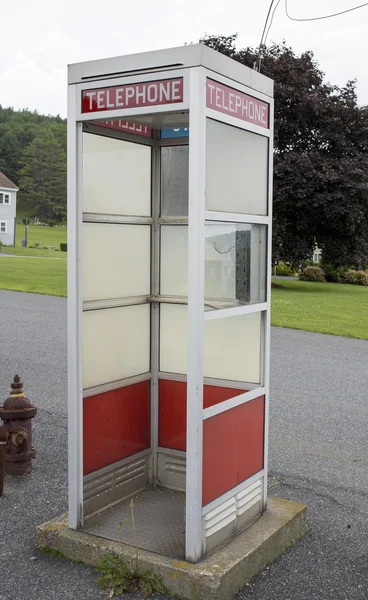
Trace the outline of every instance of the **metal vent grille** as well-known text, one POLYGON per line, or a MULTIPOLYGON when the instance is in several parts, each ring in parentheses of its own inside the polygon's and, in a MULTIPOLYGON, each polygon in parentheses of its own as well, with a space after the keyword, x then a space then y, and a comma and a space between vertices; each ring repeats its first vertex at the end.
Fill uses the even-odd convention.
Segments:
POLYGON ((225 502, 205 516, 205 536, 208 537, 216 533, 221 529, 236 519, 237 513, 237 509, 235 497, 225 502))
POLYGON ((237 516, 241 515, 248 510, 253 506, 262 500, 262 481, 257 481, 236 495, 237 512, 237 516))
POLYGON ((181 456, 178 454, 171 454, 169 450, 168 453, 160 452, 158 454, 158 477, 160 484, 171 489, 182 491, 185 491, 186 473, 186 460, 185 453, 181 456))
POLYGON ((131 457, 118 465, 114 465, 110 466, 88 475, 84 478, 84 515, 87 516, 120 500, 144 488, 147 484, 149 480, 149 456, 147 455, 136 457, 131 457))
POLYGON ((235 494, 232 498, 228 499, 209 512, 203 517, 204 539, 205 553, 210 551, 236 532, 248 524, 262 512, 263 484, 263 476, 262 478, 246 487, 242 490, 235 494))

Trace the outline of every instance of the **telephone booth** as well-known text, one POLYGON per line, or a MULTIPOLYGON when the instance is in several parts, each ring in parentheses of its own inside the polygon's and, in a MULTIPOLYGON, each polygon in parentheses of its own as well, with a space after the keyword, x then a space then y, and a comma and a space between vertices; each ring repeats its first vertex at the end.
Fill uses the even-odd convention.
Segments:
POLYGON ((273 104, 273 83, 268 78, 202 45, 198 45, 69 65, 68 108, 68 271, 69 525, 109 539, 130 541, 126 519, 130 517, 132 498, 139 547, 193 563, 255 520, 266 510, 268 435, 273 104))

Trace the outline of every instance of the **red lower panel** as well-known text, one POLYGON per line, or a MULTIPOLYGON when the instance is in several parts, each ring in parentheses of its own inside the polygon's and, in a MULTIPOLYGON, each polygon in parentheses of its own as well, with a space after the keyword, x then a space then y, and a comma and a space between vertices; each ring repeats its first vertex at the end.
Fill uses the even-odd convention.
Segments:
POLYGON ((149 447, 150 443, 150 380, 83 399, 83 452, 84 474, 91 472, 130 456, 149 447))
MULTIPOLYGON (((186 451, 186 406, 187 386, 186 382, 181 382, 165 380, 159 380, 159 446, 179 450, 186 451)), ((246 390, 239 390, 228 388, 208 385, 204 385, 204 409, 246 392, 246 390)))
POLYGON ((225 493, 256 473, 263 468, 264 446, 264 396, 263 396, 203 421, 203 506, 225 493))

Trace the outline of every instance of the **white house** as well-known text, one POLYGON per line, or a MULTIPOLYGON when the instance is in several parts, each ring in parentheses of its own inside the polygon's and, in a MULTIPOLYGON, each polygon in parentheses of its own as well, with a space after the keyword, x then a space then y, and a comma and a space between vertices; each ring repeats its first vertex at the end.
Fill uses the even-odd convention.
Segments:
POLYGON ((15 229, 16 207, 16 198, 19 188, 5 175, 0 170, 0 241, 5 245, 11 246, 15 245, 15 229))

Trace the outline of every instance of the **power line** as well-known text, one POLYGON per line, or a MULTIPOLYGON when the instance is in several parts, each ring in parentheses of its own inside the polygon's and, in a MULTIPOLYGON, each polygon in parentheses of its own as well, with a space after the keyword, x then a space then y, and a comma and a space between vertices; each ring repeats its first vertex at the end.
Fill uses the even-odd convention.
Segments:
POLYGON ((270 21, 269 26, 265 35, 264 42, 263 40, 263 45, 266 45, 267 40, 273 21, 274 16, 277 9, 279 5, 281 0, 278 0, 277 3, 274 8, 270 21))
MULTIPOLYGON (((268 35, 270 31, 275 13, 279 5, 281 0, 271 0, 264 25, 257 55, 253 68, 259 72, 260 72, 261 68, 262 57, 261 56, 262 48, 266 43, 268 35)), ((342 15, 359 9, 368 6, 368 2, 356 6, 346 10, 319 17, 307 18, 295 18, 290 15, 288 11, 288 0, 285 0, 285 11, 286 15, 290 20, 300 22, 306 22, 322 20, 342 15)))
POLYGON ((262 34, 261 39, 259 46, 259 48, 261 48, 264 42, 264 38, 267 27, 269 17, 274 4, 275 0, 271 0, 269 8, 265 22, 262 34))
POLYGON ((287 5, 288 0, 285 0, 285 9, 286 15, 290 20, 299 22, 314 21, 326 19, 342 15, 359 9, 363 7, 368 6, 368 2, 359 5, 346 10, 331 14, 319 17, 309 18, 294 18, 289 15, 288 10, 288 3, 287 5))
POLYGON ((271 0, 266 18, 259 46, 257 57, 254 63, 253 68, 259 72, 261 67, 261 53, 262 47, 264 42, 263 42, 267 27, 268 22, 275 0, 271 0))
POLYGON ((270 4, 265 23, 259 47, 258 52, 257 58, 254 64, 254 68, 259 72, 261 71, 261 67, 262 57, 261 58, 262 47, 266 45, 267 38, 272 25, 274 16, 278 6, 279 6, 281 0, 278 0, 273 8, 273 5, 276 0, 272 0, 270 4), (272 8, 273 10, 269 24, 267 29, 267 23, 269 19, 272 8))

